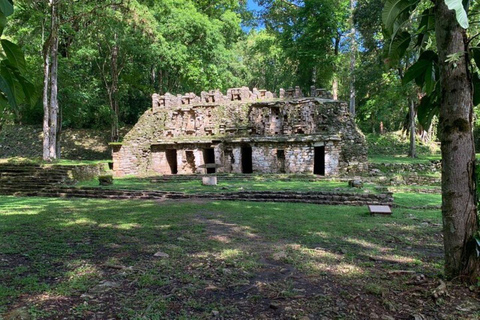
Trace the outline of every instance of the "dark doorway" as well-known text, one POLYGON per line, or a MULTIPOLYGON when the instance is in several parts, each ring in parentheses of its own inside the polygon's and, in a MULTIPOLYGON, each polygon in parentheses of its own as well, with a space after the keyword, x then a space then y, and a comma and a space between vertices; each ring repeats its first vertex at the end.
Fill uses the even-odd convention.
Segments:
POLYGON ((212 148, 206 148, 208 149, 204 149, 204 161, 207 166, 207 174, 210 173, 214 173, 216 172, 216 168, 214 167, 209 168, 208 165, 209 164, 214 165, 215 163, 215 156, 214 149, 212 148))
POLYGON ((178 173, 177 164, 177 150, 175 149, 167 149, 166 152, 166 156, 167 162, 170 168, 170 173, 172 174, 176 174, 178 173))
POLYGON ((278 149, 277 152, 277 158, 278 172, 281 173, 285 173, 285 154, 284 150, 278 149))
POLYGON ((246 174, 253 173, 252 158, 252 148, 248 146, 241 148, 242 164, 242 173, 248 173, 246 174))
POLYGON ((194 151, 186 151, 186 159, 188 167, 188 168, 191 172, 189 173, 195 173, 196 169, 195 164, 195 156, 193 152, 194 151))
POLYGON ((325 148, 326 147, 323 146, 319 147, 315 147, 314 150, 314 174, 324 176, 325 174, 325 148))

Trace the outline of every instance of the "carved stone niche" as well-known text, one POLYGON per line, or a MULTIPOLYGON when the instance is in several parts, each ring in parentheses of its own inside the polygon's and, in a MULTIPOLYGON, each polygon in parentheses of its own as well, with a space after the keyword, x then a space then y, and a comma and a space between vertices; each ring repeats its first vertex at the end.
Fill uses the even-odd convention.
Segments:
POLYGON ((201 94, 201 101, 204 103, 210 104, 213 103, 222 103, 224 100, 223 94, 218 89, 216 90, 212 90, 208 92, 202 91, 201 94))
POLYGON ((253 93, 252 97, 254 100, 258 100, 262 99, 261 94, 261 90, 256 89, 258 88, 253 88, 252 93, 253 93))
POLYGON ((230 101, 241 101, 242 99, 241 88, 231 88, 227 90, 227 99, 230 101))
POLYGON ((192 93, 188 93, 181 97, 181 101, 182 105, 190 105, 198 102, 199 99, 196 98, 198 98, 195 94, 191 92, 192 93))
MULTIPOLYGON (((160 95, 155 93, 155 94, 152 95, 152 109, 155 110, 161 107, 160 103, 161 101, 161 97, 160 95)), ((164 98, 163 101, 163 107, 164 105, 164 98)))
POLYGON ((177 107, 181 105, 181 97, 178 97, 173 95, 169 93, 164 94, 166 95, 160 97, 160 106, 163 106, 168 108, 173 107, 177 107))
POLYGON ((286 90, 285 90, 284 94, 284 98, 286 99, 290 98, 294 98, 295 93, 295 89, 291 88, 290 88, 286 90))
POLYGON ((299 86, 297 86, 295 87, 294 96, 295 98, 299 98, 303 97, 303 94, 299 86))

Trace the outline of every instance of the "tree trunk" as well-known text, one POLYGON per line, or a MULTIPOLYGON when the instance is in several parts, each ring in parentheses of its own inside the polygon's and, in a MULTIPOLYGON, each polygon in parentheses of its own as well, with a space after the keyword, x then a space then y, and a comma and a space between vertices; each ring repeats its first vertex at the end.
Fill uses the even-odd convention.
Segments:
POLYGON ((50 160, 50 148, 49 150, 50 142, 50 113, 49 98, 50 76, 50 46, 46 46, 44 54, 44 77, 43 100, 43 107, 44 111, 43 124, 43 160, 50 160))
POLYGON ((58 75, 58 30, 59 24, 57 11, 60 0, 49 0, 51 18, 51 25, 50 36, 45 42, 43 51, 44 57, 44 77, 43 100, 44 115, 43 124, 43 132, 44 136, 43 145, 43 159, 46 160, 57 159, 57 132, 58 128, 57 124, 58 120, 58 87, 57 83, 58 75))
POLYGON ((409 117, 410 125, 409 123, 410 131, 410 140, 409 157, 414 158, 416 158, 416 150, 415 139, 416 135, 415 128, 416 130, 415 121, 415 104, 413 99, 409 99, 409 117))
MULTIPOLYGON (((332 83, 332 95, 334 100, 338 100, 338 89, 339 85, 337 72, 338 68, 337 64, 335 64, 334 67, 334 71, 332 83)), ((339 54, 340 47, 341 35, 338 31, 337 35, 334 39, 334 54, 336 58, 339 54)))
MULTIPOLYGON (((112 48, 111 61, 111 77, 112 81, 111 86, 111 97, 110 101, 112 112, 112 124, 111 139, 115 142, 119 140, 119 113, 118 90, 118 82, 119 76, 118 63, 119 47, 116 42, 112 48)), ((117 34, 115 34, 114 37, 115 42, 117 41, 117 34)))
POLYGON ((63 118, 62 109, 60 105, 59 104, 58 115, 57 127, 56 146, 56 153, 57 159, 61 159, 61 147, 62 127, 62 122, 63 118))
POLYGON ((356 31, 353 16, 355 7, 354 4, 354 0, 350 0, 351 18, 351 46, 350 69, 350 103, 349 110, 352 116, 355 117, 356 111, 355 107, 356 103, 355 75, 354 77, 356 58, 356 37, 355 39, 356 31))
POLYGON ((49 144, 50 154, 50 158, 57 159, 57 142, 58 120, 58 112, 59 108, 58 103, 58 31, 58 27, 56 13, 56 8, 54 4, 52 7, 52 31, 53 35, 51 56, 50 93, 50 139, 49 144))
POLYGON ((338 79, 336 74, 334 74, 332 84, 332 95, 334 100, 338 100, 338 79))
POLYGON ((478 228, 475 194, 476 188, 474 176, 475 158, 474 143, 472 129, 472 116, 473 112, 472 91, 470 76, 468 70, 468 57, 464 53, 467 52, 466 32, 456 21, 455 12, 448 9, 443 0, 436 3, 435 20, 435 26, 437 45, 439 56, 441 95, 439 130, 442 153, 442 206, 443 228, 445 255, 445 274, 447 278, 461 277, 465 280, 475 283, 480 275, 480 261, 476 253, 476 243, 474 236, 478 228), (456 62, 446 61, 448 55, 463 53, 456 62))

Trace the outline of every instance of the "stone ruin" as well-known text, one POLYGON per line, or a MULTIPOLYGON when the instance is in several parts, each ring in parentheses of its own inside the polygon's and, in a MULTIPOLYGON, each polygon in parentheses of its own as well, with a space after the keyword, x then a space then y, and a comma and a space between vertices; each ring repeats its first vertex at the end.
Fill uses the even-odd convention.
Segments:
POLYGON ((367 163, 367 149, 364 137, 355 124, 345 102, 336 101, 328 91, 311 86, 310 97, 304 97, 299 87, 285 90, 280 88, 279 95, 266 90, 250 89, 246 87, 228 89, 225 96, 218 90, 203 92, 198 96, 193 93, 178 95, 167 94, 163 95, 152 94, 152 108, 146 111, 121 143, 112 143, 113 155, 113 168, 115 176, 134 175, 207 174, 214 173, 307 173, 328 176, 336 175, 351 170, 365 170, 367 163))

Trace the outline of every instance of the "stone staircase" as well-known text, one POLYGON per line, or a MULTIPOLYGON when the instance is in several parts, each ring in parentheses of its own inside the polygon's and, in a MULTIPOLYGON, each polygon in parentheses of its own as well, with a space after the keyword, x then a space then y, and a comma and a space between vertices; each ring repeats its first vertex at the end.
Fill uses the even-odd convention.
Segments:
POLYGON ((15 193, 15 195, 30 196, 73 198, 121 199, 140 200, 162 200, 195 199, 218 200, 243 201, 262 202, 279 202, 302 203, 333 205, 361 205, 374 204, 393 205, 393 198, 392 193, 370 194, 366 194, 342 192, 319 192, 265 191, 226 192, 216 193, 201 193, 191 194, 179 192, 152 191, 144 190, 119 190, 88 187, 74 188, 76 187, 61 186, 55 187, 51 187, 38 190, 27 190, 15 193))
POLYGON ((68 166, 45 166, 33 164, 10 164, 0 164, 0 194, 7 195, 11 195, 27 193, 38 192, 56 187, 73 182, 71 178, 71 168, 68 166))
MULTIPOLYGON (((393 198, 392 193, 388 192, 376 194, 372 193, 338 192, 327 191, 323 192, 268 191, 217 192, 189 194, 187 193, 144 190, 120 190, 97 187, 82 187, 78 188, 67 185, 75 182, 72 176, 73 166, 47 166, 24 164, 0 164, 0 195, 31 196, 75 198, 129 199, 148 199, 152 200, 181 199, 199 199, 268 202, 290 202, 337 205, 393 204, 393 198)), ((198 176, 186 176, 179 179, 198 179, 198 176)), ((157 178, 158 183, 172 178, 166 178, 157 178)))

